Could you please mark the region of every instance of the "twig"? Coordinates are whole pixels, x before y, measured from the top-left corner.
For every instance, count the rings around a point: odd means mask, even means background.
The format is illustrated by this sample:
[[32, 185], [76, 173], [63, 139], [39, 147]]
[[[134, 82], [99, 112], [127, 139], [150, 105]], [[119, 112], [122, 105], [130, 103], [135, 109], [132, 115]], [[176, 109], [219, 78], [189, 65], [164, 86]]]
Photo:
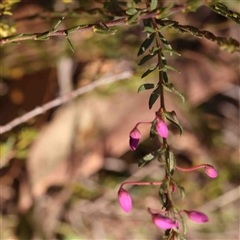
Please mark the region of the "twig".
[[[18, 34], [16, 35], [3, 38], [0, 39], [0, 45], [3, 45], [7, 43], [13, 42], [17, 42], [29, 40], [47, 40], [51, 37], [56, 36], [69, 36], [67, 35], [74, 32], [78, 32], [89, 31], [91, 30], [95, 32], [114, 34], [115, 32], [108, 28], [119, 25], [123, 25], [128, 23], [128, 17], [124, 17], [119, 19], [107, 22], [108, 23], [88, 24], [75, 26], [68, 29], [60, 30], [56, 30], [56, 26], [52, 29], [43, 33], [23, 34], [25, 33]], [[156, 17], [157, 13], [158, 12], [150, 12], [152, 13], [147, 13], [138, 17], [137, 21], [153, 17]], [[61, 21], [65, 18], [63, 18], [59, 21]], [[102, 31], [105, 30], [104, 32]]]
[[168, 26], [182, 33], [187, 33], [200, 38], [204, 38], [211, 41], [216, 42], [222, 49], [226, 49], [231, 53], [235, 51], [238, 52], [240, 52], [240, 44], [237, 40], [230, 37], [230, 38], [219, 37], [210, 32], [205, 30], [201, 30], [195, 27], [188, 25], [180, 25], [177, 21], [167, 20], [156, 20], [159, 25], [164, 26], [170, 25]]
[[132, 71], [128, 70], [119, 74], [111, 76], [104, 77], [85, 86], [71, 92], [63, 95], [41, 106], [37, 107], [33, 110], [27, 113], [22, 116], [15, 119], [5, 125], [1, 126], [0, 127], [0, 134], [2, 134], [25, 122], [34, 117], [38, 115], [42, 114], [48, 110], [63, 104], [85, 93], [90, 91], [99, 86], [104, 85], [118, 81], [123, 80], [132, 76]]

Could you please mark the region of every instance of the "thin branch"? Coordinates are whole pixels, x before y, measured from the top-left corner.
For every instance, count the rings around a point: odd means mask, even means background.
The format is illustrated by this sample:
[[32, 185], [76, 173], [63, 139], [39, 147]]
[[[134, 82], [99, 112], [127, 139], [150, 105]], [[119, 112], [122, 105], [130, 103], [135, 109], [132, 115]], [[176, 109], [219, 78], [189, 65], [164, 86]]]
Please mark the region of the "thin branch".
[[[23, 33], [3, 38], [0, 39], [0, 45], [2, 45], [13, 42], [17, 42], [29, 40], [47, 40], [51, 37], [58, 36], [68, 36], [68, 34], [75, 32], [81, 32], [88, 31], [93, 30], [91, 31], [98, 32], [108, 34], [114, 34], [115, 32], [108, 28], [119, 25], [124, 25], [128, 24], [128, 17], [125, 17], [102, 24], [103, 23], [93, 24], [88, 24], [75, 26], [68, 29], [60, 30], [56, 30], [55, 27], [52, 29], [48, 31], [41, 33], [25, 34]], [[157, 12], [150, 12], [152, 13], [147, 13], [138, 17], [136, 21], [137, 21], [157, 16]], [[64, 19], [63, 17], [60, 21]]]
[[71, 92], [63, 95], [41, 106], [37, 107], [33, 110], [13, 120], [5, 125], [1, 126], [0, 127], [0, 134], [2, 134], [25, 122], [34, 117], [44, 113], [49, 110], [53, 108], [61, 105], [72, 100], [73, 99], [81, 95], [94, 89], [99, 86], [109, 84], [111, 83], [129, 78], [133, 75], [132, 71], [128, 70], [119, 74], [111, 76], [104, 77], [85, 86]]
[[226, 49], [230, 52], [232, 53], [236, 51], [236, 52], [240, 52], [240, 44], [237, 40], [230, 37], [230, 38], [219, 37], [210, 32], [205, 30], [201, 30], [195, 27], [188, 25], [180, 25], [177, 21], [167, 20], [156, 20], [159, 25], [164, 26], [168, 25], [175, 30], [176, 30], [182, 33], [187, 33], [199, 38], [204, 38], [211, 41], [216, 42], [222, 49]]

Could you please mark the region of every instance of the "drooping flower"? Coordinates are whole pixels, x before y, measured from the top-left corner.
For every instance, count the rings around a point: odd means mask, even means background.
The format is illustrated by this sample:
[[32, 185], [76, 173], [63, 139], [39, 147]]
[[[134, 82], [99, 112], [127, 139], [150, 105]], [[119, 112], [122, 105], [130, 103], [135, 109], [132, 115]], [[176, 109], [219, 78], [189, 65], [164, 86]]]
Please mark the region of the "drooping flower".
[[121, 207], [125, 212], [129, 212], [132, 208], [132, 200], [130, 195], [125, 189], [121, 187], [118, 192], [118, 200]]
[[129, 136], [130, 136], [129, 144], [131, 149], [134, 151], [135, 151], [137, 147], [141, 137], [141, 133], [140, 132], [137, 128], [138, 127], [134, 127], [132, 131], [131, 131]]
[[167, 138], [168, 136], [168, 129], [166, 124], [162, 119], [157, 117], [156, 120], [156, 129], [158, 133], [161, 137]]
[[193, 221], [200, 223], [208, 222], [209, 221], [208, 216], [201, 212], [197, 211], [190, 211], [184, 210], [184, 212], [189, 216], [187, 217]]
[[204, 168], [205, 173], [210, 177], [212, 178], [216, 178], [218, 174], [217, 173], [216, 169], [212, 166], [208, 164], [206, 164]]
[[172, 219], [162, 215], [158, 213], [159, 214], [152, 214], [152, 219], [154, 223], [158, 228], [165, 229], [170, 229], [174, 227], [178, 227], [179, 224], [175, 221]]

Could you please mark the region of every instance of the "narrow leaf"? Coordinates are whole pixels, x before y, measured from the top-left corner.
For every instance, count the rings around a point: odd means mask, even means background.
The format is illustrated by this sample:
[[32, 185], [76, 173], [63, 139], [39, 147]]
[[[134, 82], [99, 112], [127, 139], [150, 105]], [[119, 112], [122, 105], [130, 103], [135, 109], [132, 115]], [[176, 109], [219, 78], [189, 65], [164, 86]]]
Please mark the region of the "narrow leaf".
[[164, 68], [175, 71], [176, 72], [181, 73], [179, 72], [181, 71], [176, 68], [172, 66], [168, 65], [164, 65]]
[[183, 133], [183, 129], [177, 118], [176, 113], [174, 111], [170, 112], [165, 111], [164, 113], [163, 113], [166, 118], [177, 127], [178, 127], [179, 131], [180, 131], [180, 135], [184, 134]]
[[170, 151], [169, 154], [169, 171], [171, 175], [173, 175], [175, 168], [176, 163], [176, 159], [174, 153]]
[[137, 55], [138, 56], [142, 55], [147, 49], [151, 44], [153, 42], [155, 34], [153, 32], [149, 37], [145, 39], [145, 40], [140, 47]]
[[152, 11], [156, 9], [157, 8], [158, 0], [151, 0], [150, 5], [150, 10]]
[[159, 90], [159, 85], [152, 93], [150, 96], [149, 101], [149, 108], [150, 110], [160, 95]]
[[141, 65], [148, 61], [152, 58], [158, 53], [156, 52], [152, 53], [154, 54], [149, 54], [143, 57], [140, 61], [138, 65]]
[[146, 77], [148, 75], [155, 70], [158, 66], [157, 64], [156, 66], [149, 69], [145, 72], [143, 74], [141, 77], [142, 78]]
[[142, 91], [148, 90], [156, 87], [156, 84], [148, 83], [144, 83], [146, 84], [142, 84], [138, 89], [138, 93]]
[[129, 9], [125, 12], [129, 15], [133, 15], [137, 13], [137, 10], [135, 8], [131, 8]]
[[[183, 229], [183, 233], [186, 234], [187, 230], [187, 225], [185, 220], [180, 213], [179, 215], [181, 222], [181, 224]], [[180, 234], [181, 239], [185, 240], [186, 238], [181, 235]]]
[[179, 96], [182, 100], [184, 103], [185, 99], [184, 96], [178, 91], [175, 89], [173, 84], [171, 83], [163, 83], [163, 85], [164, 89]]
[[156, 119], [154, 119], [154, 122], [153, 120], [152, 125], [150, 129], [150, 138], [153, 139], [157, 134], [155, 124], [156, 126]]
[[74, 48], [69, 38], [68, 37], [67, 35], [66, 37], [67, 41], [72, 51], [73, 52], [74, 52]]
[[181, 56], [181, 54], [171, 49], [162, 49], [163, 54], [164, 53], [167, 53], [174, 54], [178, 56]]
[[157, 154], [157, 151], [150, 153], [146, 155], [139, 161], [138, 166], [138, 167], [142, 167], [149, 162], [155, 158]]
[[159, 37], [162, 42], [168, 49], [172, 49], [172, 47], [162, 34], [159, 32], [158, 35], [159, 33]]
[[148, 26], [145, 26], [143, 32], [151, 33], [155, 33], [156, 31], [156, 30]]

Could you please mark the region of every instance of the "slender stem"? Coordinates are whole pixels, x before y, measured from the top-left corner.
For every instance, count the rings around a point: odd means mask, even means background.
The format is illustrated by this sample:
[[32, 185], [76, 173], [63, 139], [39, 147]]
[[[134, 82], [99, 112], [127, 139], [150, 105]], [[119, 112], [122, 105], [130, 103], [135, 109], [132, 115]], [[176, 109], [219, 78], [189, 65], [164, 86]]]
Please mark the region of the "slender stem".
[[[0, 39], [0, 45], [3, 45], [7, 43], [13, 42], [17, 42], [29, 40], [45, 40], [50, 37], [57, 36], [65, 36], [71, 33], [76, 32], [90, 31], [94, 31], [94, 28], [100, 26], [98, 25], [102, 25], [99, 23], [97, 24], [88, 24], [75, 26], [68, 29], [60, 30], [58, 30], [52, 29], [43, 33], [23, 34], [23, 33], [3, 38]], [[105, 26], [110, 27], [116, 26], [119, 25], [126, 25], [128, 20], [128, 16], [123, 18], [118, 19], [104, 23]], [[139, 17], [139, 18], [135, 20], [137, 21], [157, 16], [157, 12], [149, 12], [145, 14], [140, 16]]]
[[207, 164], [203, 164], [190, 168], [182, 168], [176, 165], [175, 167], [179, 170], [187, 172], [196, 170], [197, 169], [202, 168], [207, 166]]
[[162, 86], [163, 81], [163, 78], [161, 69], [163, 68], [163, 64], [161, 54], [161, 42], [158, 33], [158, 27], [155, 19], [153, 18], [151, 19], [153, 27], [156, 31], [155, 35], [156, 43], [157, 46], [159, 50], [158, 51], [158, 63], [159, 75], [159, 83], [160, 103], [161, 109], [165, 110], [164, 93], [163, 84]]
[[138, 182], [132, 181], [134, 182], [124, 182], [120, 185], [120, 189], [125, 185], [129, 184], [130, 185], [142, 185], [146, 186], [153, 185], [160, 185], [163, 183], [161, 182]]
[[152, 122], [140, 122], [136, 124], [135, 128], [139, 127], [138, 126], [138, 125], [143, 124], [152, 124]]

